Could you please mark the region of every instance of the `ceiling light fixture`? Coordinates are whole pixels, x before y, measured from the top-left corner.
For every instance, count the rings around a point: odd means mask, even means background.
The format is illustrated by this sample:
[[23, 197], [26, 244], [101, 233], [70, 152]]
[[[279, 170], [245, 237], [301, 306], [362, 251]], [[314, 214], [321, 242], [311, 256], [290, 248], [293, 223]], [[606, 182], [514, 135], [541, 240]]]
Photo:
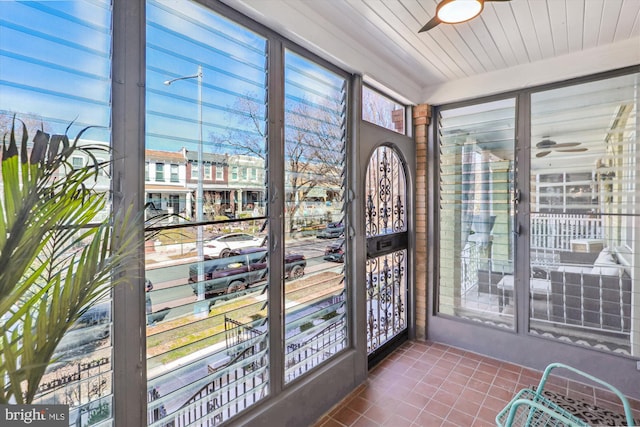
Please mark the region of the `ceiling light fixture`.
[[451, 24], [465, 22], [476, 17], [483, 10], [484, 4], [484, 0], [443, 0], [438, 5], [436, 9], [436, 14], [440, 21], [442, 22]]
[[485, 2], [505, 2], [511, 0], [441, 0], [436, 7], [436, 12], [432, 19], [419, 30], [419, 32], [428, 31], [441, 23], [452, 24], [462, 23], [468, 21], [477, 17], [483, 10]]

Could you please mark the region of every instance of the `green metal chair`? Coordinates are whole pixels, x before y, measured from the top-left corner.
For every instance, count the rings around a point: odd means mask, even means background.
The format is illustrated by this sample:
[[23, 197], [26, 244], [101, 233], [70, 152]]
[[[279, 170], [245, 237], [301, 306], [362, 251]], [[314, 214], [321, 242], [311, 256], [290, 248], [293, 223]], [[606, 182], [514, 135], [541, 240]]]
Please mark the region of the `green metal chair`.
[[569, 370], [598, 384], [605, 387], [617, 395], [622, 403], [627, 426], [635, 425], [630, 405], [625, 396], [616, 388], [600, 379], [567, 365], [560, 363], [553, 363], [547, 366], [539, 383], [535, 390], [531, 389], [524, 389], [518, 392], [514, 397], [496, 417], [496, 426], [505, 427], [521, 426], [525, 427], [552, 426], [587, 427], [591, 426], [587, 422], [568, 411], [555, 402], [543, 395], [545, 385], [552, 370], [556, 368], [561, 368]]

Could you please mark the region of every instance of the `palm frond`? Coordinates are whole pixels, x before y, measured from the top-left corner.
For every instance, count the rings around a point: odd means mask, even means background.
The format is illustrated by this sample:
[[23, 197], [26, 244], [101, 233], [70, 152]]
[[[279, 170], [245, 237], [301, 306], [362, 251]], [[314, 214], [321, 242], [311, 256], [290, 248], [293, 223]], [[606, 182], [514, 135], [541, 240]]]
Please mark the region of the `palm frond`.
[[[80, 316], [109, 293], [112, 287], [128, 281], [120, 272], [138, 248], [135, 231], [143, 225], [129, 209], [116, 229], [109, 220], [97, 221], [106, 206], [108, 195], [94, 191], [90, 184], [96, 181], [101, 168], [108, 166], [108, 162], [98, 162], [95, 153], [106, 148], [98, 146], [80, 146], [79, 139], [86, 129], [80, 132], [72, 143], [66, 135], [50, 135], [39, 130], [35, 135], [31, 152], [27, 150], [27, 128], [22, 122], [22, 140], [17, 142], [15, 129], [18, 125], [15, 118], [10, 133], [3, 138], [2, 165], [3, 194], [0, 198], [0, 330], [0, 403], [30, 403], [35, 398], [40, 382], [48, 367], [54, 360], [56, 348], [64, 336]], [[73, 168], [70, 157], [79, 151], [83, 152], [94, 161], [84, 168]], [[114, 235], [119, 237], [117, 249], [113, 244]]]

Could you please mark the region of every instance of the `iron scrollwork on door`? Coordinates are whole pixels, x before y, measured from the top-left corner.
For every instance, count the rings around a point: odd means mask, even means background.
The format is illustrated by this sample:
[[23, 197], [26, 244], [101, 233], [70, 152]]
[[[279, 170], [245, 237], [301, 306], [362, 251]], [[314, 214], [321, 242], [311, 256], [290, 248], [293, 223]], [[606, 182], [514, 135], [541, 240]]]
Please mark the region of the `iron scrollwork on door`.
[[407, 279], [406, 274], [407, 243], [406, 214], [406, 181], [403, 164], [392, 148], [383, 146], [378, 148], [371, 157], [367, 172], [366, 191], [366, 219], [365, 230], [367, 238], [366, 286], [367, 304], [367, 325], [368, 353], [372, 353], [407, 327], [406, 318]]
[[[381, 147], [374, 152], [369, 165], [367, 177], [367, 189], [366, 218], [365, 231], [367, 236], [392, 233], [406, 230], [405, 200], [406, 200], [406, 182], [403, 165], [397, 155], [388, 147]], [[388, 150], [392, 154], [389, 159]]]

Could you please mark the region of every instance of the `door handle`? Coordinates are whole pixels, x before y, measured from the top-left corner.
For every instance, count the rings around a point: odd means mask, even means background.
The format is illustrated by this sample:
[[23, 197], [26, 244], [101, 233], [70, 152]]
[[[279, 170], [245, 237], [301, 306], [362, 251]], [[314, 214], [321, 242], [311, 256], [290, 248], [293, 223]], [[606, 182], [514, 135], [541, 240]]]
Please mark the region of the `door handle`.
[[518, 189], [517, 188], [514, 192], [513, 197], [513, 203], [516, 204], [520, 203], [521, 199], [521, 191]]
[[519, 223], [516, 223], [514, 226], [513, 234], [517, 237], [521, 235], [521, 227]]

